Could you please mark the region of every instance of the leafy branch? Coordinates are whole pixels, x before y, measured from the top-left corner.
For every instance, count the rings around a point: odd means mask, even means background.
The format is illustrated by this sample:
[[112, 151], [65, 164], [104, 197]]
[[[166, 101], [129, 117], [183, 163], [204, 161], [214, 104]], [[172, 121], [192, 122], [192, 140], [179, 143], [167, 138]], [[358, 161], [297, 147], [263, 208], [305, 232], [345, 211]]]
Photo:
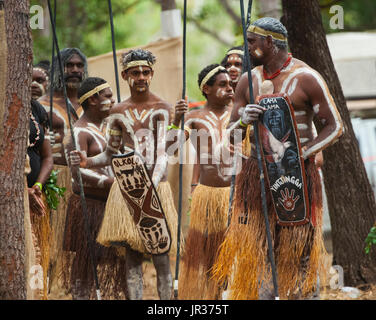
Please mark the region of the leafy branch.
[[366, 242], [365, 253], [368, 255], [371, 249], [372, 245], [376, 245], [376, 226], [375, 226], [371, 228], [370, 232], [367, 237], [365, 241]]
[[60, 203], [59, 198], [63, 198], [65, 193], [66, 189], [65, 187], [60, 187], [56, 184], [57, 182], [57, 175], [58, 171], [57, 170], [53, 170], [50, 175], [44, 187], [48, 205], [50, 209], [57, 210], [57, 207], [59, 203]]

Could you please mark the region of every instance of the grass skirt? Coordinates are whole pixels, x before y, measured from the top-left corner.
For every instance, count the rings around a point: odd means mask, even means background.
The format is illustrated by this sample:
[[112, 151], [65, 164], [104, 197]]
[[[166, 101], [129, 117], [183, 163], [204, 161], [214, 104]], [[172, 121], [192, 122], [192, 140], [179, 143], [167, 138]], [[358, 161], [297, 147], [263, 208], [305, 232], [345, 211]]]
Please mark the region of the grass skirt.
[[[41, 276], [42, 284], [42, 288], [40, 288], [40, 285], [36, 285], [37, 295], [43, 300], [47, 300], [48, 289], [48, 285], [47, 281], [48, 277], [49, 262], [50, 256], [50, 239], [51, 235], [50, 222], [49, 211], [47, 201], [44, 193], [42, 193], [42, 200], [45, 206], [45, 210], [41, 215], [41, 212], [34, 212], [30, 207], [30, 217], [32, 234], [33, 244], [36, 254], [35, 266], [37, 267], [34, 271], [38, 273], [34, 276]], [[38, 265], [42, 268], [38, 269]], [[43, 273], [39, 274], [41, 270]]]
[[[259, 176], [257, 160], [251, 157], [244, 164], [241, 172], [237, 177], [232, 219], [213, 270], [214, 277], [220, 284], [229, 283], [229, 299], [238, 300], [249, 300], [262, 298], [260, 288], [272, 290], [271, 271], [267, 253], [267, 240], [264, 216], [262, 210]], [[311, 209], [311, 222], [301, 226], [285, 227], [278, 226], [275, 214], [269, 214], [269, 219], [278, 278], [279, 295], [281, 299], [293, 299], [307, 297], [316, 290], [318, 275], [323, 276], [324, 260], [326, 252], [322, 235], [322, 200], [321, 185], [318, 171], [312, 160], [305, 162], [309, 197]], [[270, 191], [266, 192], [268, 209], [272, 206]], [[269, 190], [269, 186], [265, 180], [266, 190]], [[244, 213], [248, 211], [248, 216]]]
[[[73, 289], [77, 284], [77, 280], [88, 291], [91, 297], [95, 297], [95, 284], [86, 232], [84, 213], [82, 209], [80, 195], [72, 194], [69, 200], [64, 238], [63, 249], [75, 253], [75, 257], [70, 265], [64, 267], [65, 276], [64, 281], [65, 286]], [[103, 298], [111, 298], [118, 299], [126, 293], [125, 270], [125, 260], [118, 256], [115, 248], [107, 248], [95, 242], [103, 218], [105, 207], [105, 201], [90, 199], [86, 197], [87, 210], [90, 233], [90, 237], [97, 267], [98, 279], [101, 292]]]
[[[105, 246], [110, 246], [115, 244], [115, 243], [124, 245], [125, 242], [134, 250], [146, 254], [148, 253], [143, 243], [138, 230], [130, 213], [116, 180], [115, 180], [111, 188], [106, 205], [104, 218], [96, 241]], [[169, 182], [160, 182], [157, 188], [157, 192], [162, 205], [170, 232], [172, 240], [171, 248], [169, 252], [169, 256], [176, 254], [177, 230], [177, 215]]]
[[182, 266], [179, 278], [179, 299], [207, 300], [211, 300], [220, 298], [221, 288], [215, 280], [211, 279], [211, 270], [224, 236], [228, 223], [228, 212], [230, 187], [219, 188], [215, 187], [210, 187], [199, 184], [195, 189], [192, 195], [191, 212], [190, 224], [184, 250], [182, 257]]
[[71, 259], [70, 254], [63, 251], [63, 241], [68, 201], [72, 193], [71, 172], [69, 166], [58, 165], [54, 165], [53, 169], [58, 171], [56, 184], [61, 188], [66, 187], [64, 198], [60, 198], [57, 210], [51, 210], [51, 232], [50, 257], [50, 275], [49, 273], [50, 281], [50, 297], [53, 299], [59, 299], [61, 298], [66, 299], [68, 296], [63, 287], [63, 266]]

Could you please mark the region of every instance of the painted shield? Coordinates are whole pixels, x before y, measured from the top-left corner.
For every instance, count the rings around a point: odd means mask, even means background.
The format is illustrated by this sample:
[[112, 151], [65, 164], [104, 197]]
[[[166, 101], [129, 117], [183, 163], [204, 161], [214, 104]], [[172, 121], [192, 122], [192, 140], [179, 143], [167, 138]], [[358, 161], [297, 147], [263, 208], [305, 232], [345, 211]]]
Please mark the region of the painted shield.
[[142, 157], [133, 151], [127, 154], [121, 155], [114, 155], [112, 158], [112, 167], [120, 189], [135, 223], [137, 227], [142, 240], [148, 252], [155, 255], [166, 253], [170, 250], [171, 244], [171, 238], [170, 233], [161, 204], [160, 200], [151, 179]]
[[258, 127], [262, 158], [263, 159], [265, 175], [269, 183], [271, 193], [278, 224], [284, 226], [300, 225], [309, 222], [310, 218], [310, 208], [308, 198], [306, 178], [303, 159], [301, 156], [301, 147], [293, 108], [289, 100], [287, 95], [274, 94], [261, 96], [258, 99], [260, 105], [266, 108], [266, 110], [260, 119]]

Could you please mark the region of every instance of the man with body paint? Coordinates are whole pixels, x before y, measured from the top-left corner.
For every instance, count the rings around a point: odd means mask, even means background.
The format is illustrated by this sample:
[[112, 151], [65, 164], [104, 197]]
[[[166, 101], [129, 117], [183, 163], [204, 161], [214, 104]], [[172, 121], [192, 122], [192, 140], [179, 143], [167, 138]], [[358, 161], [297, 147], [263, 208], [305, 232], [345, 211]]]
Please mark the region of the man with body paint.
[[[62, 252], [62, 247], [63, 237], [66, 215], [66, 209], [69, 198], [72, 192], [71, 173], [67, 164], [63, 141], [70, 128], [69, 120], [66, 107], [63, 90], [63, 83], [61, 79], [58, 60], [55, 56], [53, 80], [50, 77], [49, 86], [54, 86], [53, 99], [52, 128], [50, 138], [54, 163], [54, 170], [58, 171], [57, 178], [57, 185], [66, 189], [63, 199], [60, 200], [57, 210], [52, 212], [51, 221], [52, 238], [50, 252], [50, 274], [49, 276], [50, 282], [49, 286], [52, 299], [66, 298], [66, 294], [62, 289], [60, 280], [61, 268], [63, 263]], [[82, 82], [87, 76], [87, 62], [86, 57], [78, 48], [66, 48], [60, 51], [64, 70], [64, 77], [66, 88], [68, 101], [72, 123], [77, 121], [82, 112], [82, 108], [78, 104], [77, 92]], [[50, 118], [50, 91], [37, 100], [43, 105]]]
[[[261, 95], [283, 93], [287, 94], [293, 106], [307, 177], [309, 204], [311, 211], [310, 221], [302, 225], [283, 227], [277, 224], [276, 215], [270, 212], [269, 221], [272, 235], [278, 280], [279, 294], [282, 299], [302, 299], [311, 297], [315, 292], [319, 275], [322, 270], [325, 253], [322, 234], [322, 203], [320, 179], [314, 159], [319, 152], [332, 144], [342, 135], [343, 129], [342, 121], [326, 84], [321, 75], [302, 61], [292, 57], [287, 50], [287, 30], [278, 20], [271, 18], [261, 18], [250, 25], [247, 31], [247, 39], [252, 62], [255, 67], [252, 71], [253, 94], [256, 98]], [[213, 273], [220, 282], [229, 281], [229, 299], [270, 299], [273, 295], [270, 267], [267, 256], [267, 246], [265, 222], [261, 204], [260, 178], [256, 159], [255, 140], [251, 136], [251, 156], [242, 165], [242, 169], [236, 180], [236, 186], [231, 223], [215, 264]], [[249, 104], [250, 100], [248, 81], [248, 74], [243, 74], [237, 87], [234, 105], [228, 129], [241, 129], [243, 137], [250, 131], [253, 122], [266, 110], [257, 104]], [[272, 211], [272, 203], [268, 184], [265, 180], [268, 209]], [[318, 119], [323, 126], [317, 135], [313, 123], [314, 118]]]
[[[229, 74], [232, 88], [235, 93], [235, 90], [241, 75], [242, 75], [243, 58], [244, 52], [241, 46], [231, 48], [227, 51], [225, 56], [221, 62], [221, 65], [226, 68]], [[192, 193], [197, 185], [198, 185], [200, 173], [198, 161], [194, 165], [191, 188]], [[232, 103], [228, 105], [231, 109]]]
[[[226, 155], [223, 151], [226, 146], [226, 128], [231, 112], [230, 106], [234, 95], [230, 77], [228, 72], [224, 67], [217, 64], [212, 64], [203, 69], [199, 74], [198, 81], [199, 86], [207, 101], [202, 109], [193, 111], [186, 114], [185, 127], [185, 138], [190, 140], [199, 156], [200, 181], [198, 185], [193, 192], [190, 214], [190, 223], [182, 261], [182, 266], [179, 279], [179, 299], [208, 300], [220, 298], [220, 287], [211, 277], [211, 269], [219, 247], [223, 239], [228, 221], [228, 211], [231, 177], [231, 167], [232, 163], [229, 149]], [[183, 114], [188, 111], [188, 106], [185, 100], [179, 100], [175, 107], [175, 118], [168, 134], [178, 131], [180, 127], [179, 123]], [[173, 141], [169, 137], [167, 141]]]
[[[90, 258], [89, 246], [86, 235], [84, 214], [82, 209], [80, 195], [80, 187], [78, 182], [77, 169], [81, 173], [85, 196], [90, 230], [89, 237], [93, 244], [94, 254], [98, 266], [99, 282], [100, 288], [105, 297], [119, 298], [121, 290], [126, 297], [124, 260], [117, 256], [116, 248], [107, 248], [95, 242], [104, 215], [107, 198], [114, 179], [110, 165], [91, 169], [72, 167], [72, 188], [73, 192], [68, 202], [67, 214], [63, 249], [70, 252], [74, 252], [74, 258], [72, 262], [65, 266], [64, 270], [68, 276], [64, 277], [66, 287], [71, 289], [73, 299], [90, 299], [94, 292], [94, 280]], [[101, 78], [91, 77], [84, 80], [78, 91], [79, 102], [83, 109], [83, 114], [74, 125], [74, 138], [76, 142], [77, 149], [91, 157], [103, 152], [106, 147], [106, 140], [103, 128], [114, 102], [112, 91], [108, 83]], [[68, 138], [65, 145], [67, 152], [72, 150], [72, 139]]]
[[[125, 153], [134, 150], [143, 156], [151, 177], [160, 199], [171, 235], [172, 245], [169, 253], [151, 256], [157, 272], [157, 286], [159, 297], [163, 299], [170, 299], [172, 294], [172, 279], [169, 256], [176, 250], [177, 216], [170, 187], [167, 178], [167, 157], [165, 149], [165, 135], [171, 116], [171, 106], [165, 101], [150, 91], [150, 84], [154, 73], [153, 69], [156, 59], [152, 53], [146, 50], [136, 49], [123, 54], [121, 59], [122, 71], [121, 76], [129, 85], [131, 96], [111, 109], [108, 125], [109, 138], [105, 151], [94, 157], [88, 157], [77, 151], [71, 152], [73, 164], [88, 168], [109, 165], [113, 154], [120, 152]], [[115, 181], [111, 189], [107, 203], [105, 216], [97, 240], [100, 244], [121, 246], [126, 248], [126, 274], [128, 298], [132, 300], [142, 299], [143, 292], [142, 269], [142, 262], [147, 251], [142, 241], [116, 181]], [[74, 160], [76, 156], [81, 156], [81, 164], [79, 158]]]

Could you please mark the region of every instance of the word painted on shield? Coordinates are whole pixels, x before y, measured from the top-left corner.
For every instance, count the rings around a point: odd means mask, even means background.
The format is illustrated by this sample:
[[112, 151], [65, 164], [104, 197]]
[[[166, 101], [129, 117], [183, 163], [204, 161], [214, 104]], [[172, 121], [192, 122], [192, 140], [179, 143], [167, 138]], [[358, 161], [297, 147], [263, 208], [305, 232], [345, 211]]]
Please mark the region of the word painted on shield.
[[113, 160], [113, 164], [117, 167], [121, 167], [125, 165], [133, 165], [140, 164], [140, 162], [139, 158], [138, 158], [130, 157], [132, 158], [118, 159]]
[[287, 183], [290, 183], [294, 185], [298, 188], [301, 189], [302, 187], [302, 185], [301, 181], [294, 176], [283, 176], [281, 177], [275, 181], [275, 183], [271, 186], [271, 190], [275, 191], [273, 192], [278, 192], [278, 189], [283, 185]]

